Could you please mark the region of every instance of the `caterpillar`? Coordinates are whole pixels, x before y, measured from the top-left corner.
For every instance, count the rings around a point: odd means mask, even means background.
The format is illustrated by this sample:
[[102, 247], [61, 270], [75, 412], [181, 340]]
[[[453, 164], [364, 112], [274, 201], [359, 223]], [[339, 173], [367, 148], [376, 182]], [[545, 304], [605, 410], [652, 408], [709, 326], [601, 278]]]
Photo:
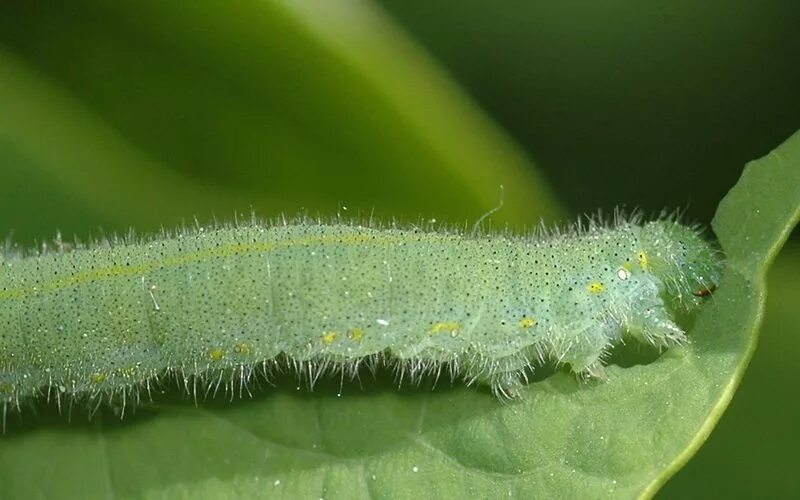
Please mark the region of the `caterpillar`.
[[517, 398], [530, 370], [551, 359], [584, 378], [604, 378], [603, 363], [612, 347], [626, 336], [662, 348], [688, 341], [673, 315], [697, 308], [719, 284], [722, 254], [702, 237], [698, 228], [681, 224], [674, 215], [649, 220], [619, 216], [607, 224], [595, 219], [563, 231], [540, 231], [535, 235], [469, 234], [462, 231], [297, 219], [268, 223], [255, 219], [242, 223], [179, 230], [148, 238], [118, 237], [70, 248], [63, 246], [25, 253], [6, 251], [0, 263], [0, 404], [5, 412], [42, 397], [61, 405], [64, 400], [133, 405], [154, 386], [172, 377], [190, 393], [222, 389], [242, 394], [255, 376], [283, 366], [307, 374], [312, 384], [324, 371], [355, 375], [361, 366], [383, 363], [396, 369], [401, 380], [446, 372], [467, 384], [485, 384], [500, 398]]

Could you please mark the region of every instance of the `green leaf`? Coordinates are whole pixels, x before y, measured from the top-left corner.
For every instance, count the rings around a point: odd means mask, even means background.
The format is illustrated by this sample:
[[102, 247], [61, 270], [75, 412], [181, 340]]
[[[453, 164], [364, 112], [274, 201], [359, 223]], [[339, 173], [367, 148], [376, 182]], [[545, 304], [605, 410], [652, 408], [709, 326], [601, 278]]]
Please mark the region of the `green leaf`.
[[[659, 498], [694, 498], [706, 491], [713, 491], [717, 498], [781, 498], [800, 490], [800, 477], [796, 473], [796, 443], [800, 442], [800, 401], [797, 397], [797, 389], [800, 385], [800, 373], [797, 369], [797, 354], [800, 350], [800, 336], [795, 334], [800, 320], [800, 310], [798, 306], [798, 284], [800, 280], [800, 246], [790, 240], [778, 256], [768, 273], [769, 294], [757, 350], [747, 369], [747, 373], [728, 408], [708, 440], [688, 464], [659, 491]], [[732, 481], [727, 478], [747, 478]]]
[[800, 131], [796, 133], [768, 155], [747, 165], [738, 183], [720, 203], [712, 225], [726, 254], [726, 273], [714, 301], [697, 320], [693, 336], [696, 340], [692, 346], [698, 357], [708, 360], [693, 374], [705, 382], [706, 402], [700, 408], [701, 425], [688, 442], [685, 450], [677, 455], [665, 474], [659, 476], [648, 489], [648, 493], [653, 492], [694, 454], [706, 439], [730, 401], [754, 353], [763, 316], [766, 297], [766, 275], [770, 265], [800, 218]]

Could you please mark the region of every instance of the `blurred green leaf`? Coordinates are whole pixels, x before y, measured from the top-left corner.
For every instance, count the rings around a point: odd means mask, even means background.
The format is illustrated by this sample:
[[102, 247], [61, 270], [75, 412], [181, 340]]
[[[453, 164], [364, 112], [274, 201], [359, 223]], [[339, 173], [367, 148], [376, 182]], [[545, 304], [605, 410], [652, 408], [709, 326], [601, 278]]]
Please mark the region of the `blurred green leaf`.
[[[498, 218], [516, 227], [560, 214], [552, 195], [521, 152], [412, 44], [368, 3], [326, 2], [323, 6], [297, 1], [193, 2], [190, 9], [180, 2], [79, 0], [74, 2], [0, 2], [0, 180], [8, 190], [35, 200], [56, 193], [60, 205], [46, 235], [58, 227], [68, 234], [85, 234], [101, 225], [108, 230], [150, 230], [196, 216], [202, 221], [253, 210], [266, 217], [281, 213], [333, 214], [345, 205], [351, 214], [384, 218], [403, 214], [411, 220], [433, 216], [459, 223], [476, 219], [499, 201], [501, 184], [506, 187], [505, 208]], [[23, 242], [42, 232], [43, 226], [33, 228], [17, 197], [0, 198], [0, 228], [14, 228]]]

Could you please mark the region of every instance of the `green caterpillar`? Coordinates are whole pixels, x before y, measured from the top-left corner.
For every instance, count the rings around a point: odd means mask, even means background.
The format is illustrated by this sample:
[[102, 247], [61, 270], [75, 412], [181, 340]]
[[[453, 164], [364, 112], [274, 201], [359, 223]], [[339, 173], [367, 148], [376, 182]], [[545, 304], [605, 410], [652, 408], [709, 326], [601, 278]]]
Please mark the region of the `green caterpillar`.
[[46, 397], [57, 402], [83, 400], [90, 403], [138, 401], [140, 393], [166, 377], [177, 378], [188, 392], [212, 390], [244, 391], [258, 370], [286, 365], [314, 379], [330, 369], [353, 375], [363, 363], [381, 362], [395, 367], [403, 378], [415, 379], [445, 369], [468, 384], [487, 384], [498, 397], [516, 397], [531, 368], [550, 359], [570, 366], [572, 371], [586, 377], [603, 377], [603, 358], [624, 334], [661, 348], [687, 341], [684, 332], [673, 320], [674, 311], [695, 309], [717, 286], [721, 270], [719, 252], [693, 229], [669, 217], [644, 223], [636, 218], [537, 236], [490, 235], [472, 236], [457, 232], [305, 221], [271, 224], [254, 221], [243, 225], [187, 230], [143, 241], [125, 240], [105, 241], [80, 248], [4, 256], [0, 270], [0, 403], [5, 411], [33, 398]]

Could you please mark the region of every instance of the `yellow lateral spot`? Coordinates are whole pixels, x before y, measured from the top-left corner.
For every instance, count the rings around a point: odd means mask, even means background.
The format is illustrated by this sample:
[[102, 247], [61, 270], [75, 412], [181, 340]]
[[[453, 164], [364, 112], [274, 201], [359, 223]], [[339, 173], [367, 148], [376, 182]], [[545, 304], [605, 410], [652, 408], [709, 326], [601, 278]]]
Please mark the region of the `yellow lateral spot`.
[[587, 287], [588, 291], [591, 293], [598, 294], [603, 292], [607, 289], [606, 288], [604, 284], [600, 282], [591, 282]]
[[647, 271], [648, 269], [649, 262], [647, 254], [643, 251], [639, 251], [637, 255], [638, 261], [640, 266], [642, 270]]
[[360, 341], [364, 336], [364, 332], [362, 329], [358, 328], [355, 328], [348, 330], [347, 334], [348, 338], [354, 341]]
[[331, 345], [339, 336], [339, 332], [335, 331], [327, 331], [323, 333], [323, 342], [327, 345]]
[[209, 350], [209, 355], [212, 361], [219, 361], [223, 359], [225, 355], [225, 351], [221, 348], [217, 347]]
[[444, 331], [449, 332], [453, 337], [457, 336], [462, 325], [458, 322], [438, 322], [433, 325], [429, 331], [429, 335], [434, 335]]
[[537, 320], [533, 318], [529, 317], [523, 317], [519, 322], [520, 327], [525, 328], [529, 328], [534, 326], [537, 324]]
[[15, 385], [10, 383], [0, 383], [0, 394], [9, 394], [13, 393], [15, 389]]
[[250, 343], [244, 342], [234, 347], [234, 351], [239, 354], [244, 355], [248, 355], [252, 353], [252, 347]]
[[107, 378], [107, 373], [98, 372], [91, 375], [91, 381], [94, 383], [100, 383], [104, 382]]

